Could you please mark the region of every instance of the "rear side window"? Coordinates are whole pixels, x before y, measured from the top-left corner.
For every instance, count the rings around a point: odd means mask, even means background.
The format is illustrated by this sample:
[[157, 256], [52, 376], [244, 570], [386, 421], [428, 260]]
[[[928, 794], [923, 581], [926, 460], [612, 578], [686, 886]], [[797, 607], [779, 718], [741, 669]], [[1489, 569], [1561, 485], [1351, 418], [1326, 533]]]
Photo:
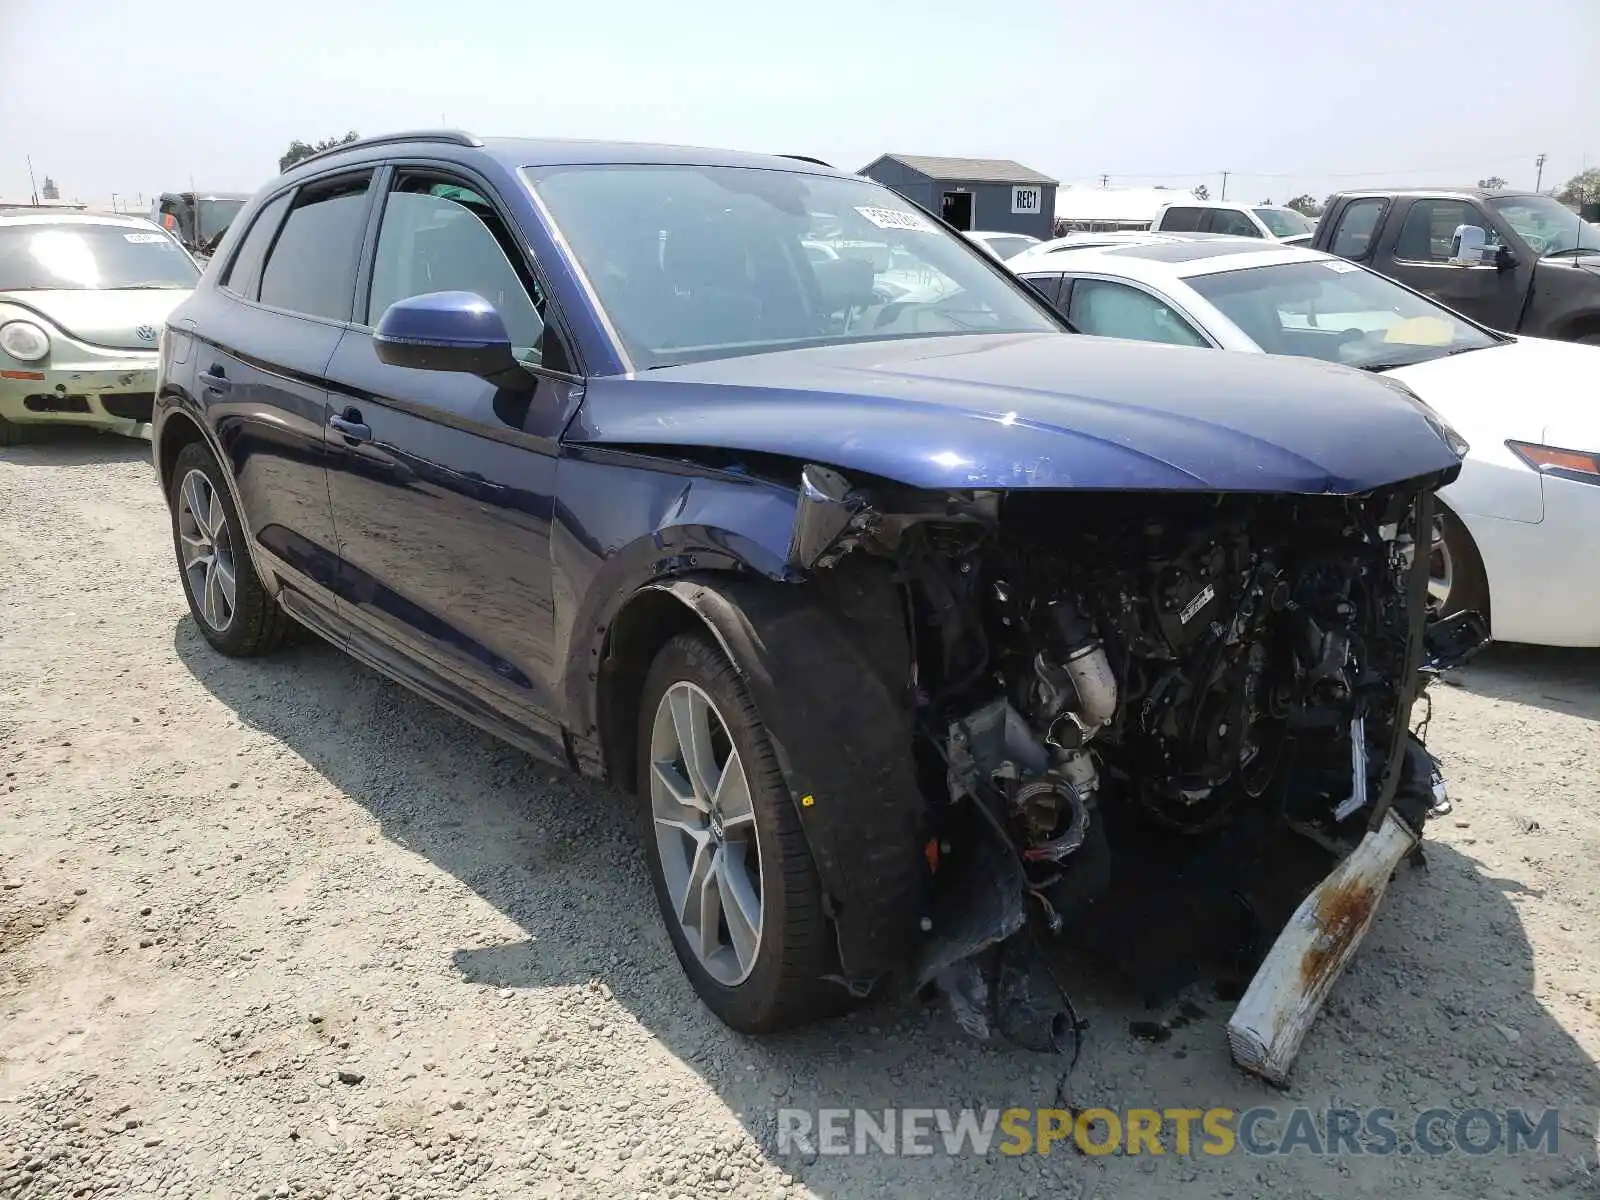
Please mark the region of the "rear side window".
[[1244, 213], [1230, 209], [1211, 209], [1207, 225], [1207, 231], [1217, 234], [1246, 237], [1260, 237], [1261, 233], [1252, 221]]
[[1206, 210], [1199, 207], [1189, 206], [1170, 207], [1163, 213], [1158, 230], [1176, 232], [1194, 232], [1199, 230], [1202, 216]]
[[1060, 273], [1031, 273], [1020, 276], [1027, 282], [1043, 294], [1051, 305], [1059, 308], [1059, 294], [1062, 277]]
[[1371, 251], [1373, 238], [1380, 219], [1388, 204], [1388, 200], [1379, 196], [1355, 200], [1346, 205], [1333, 232], [1330, 248], [1333, 254], [1353, 259], [1365, 258]]
[[308, 185], [297, 193], [285, 223], [263, 268], [259, 298], [262, 303], [308, 315], [339, 320], [349, 319], [355, 265], [366, 214], [366, 198], [371, 172]]
[[286, 194], [272, 200], [259, 211], [233, 258], [220, 285], [241, 296], [251, 299], [257, 299], [261, 269], [272, 240], [279, 227], [290, 200], [290, 195]]

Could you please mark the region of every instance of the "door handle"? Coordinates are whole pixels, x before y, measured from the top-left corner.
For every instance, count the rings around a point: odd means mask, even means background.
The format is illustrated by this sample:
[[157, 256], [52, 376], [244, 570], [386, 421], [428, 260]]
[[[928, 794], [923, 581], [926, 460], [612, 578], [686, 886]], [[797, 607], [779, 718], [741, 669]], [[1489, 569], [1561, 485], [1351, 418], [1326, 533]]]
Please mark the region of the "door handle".
[[361, 415], [357, 409], [352, 407], [346, 409], [344, 413], [330, 417], [328, 424], [330, 428], [337, 432], [352, 444], [371, 440], [372, 434], [370, 427], [361, 421]]
[[231, 389], [232, 384], [225, 374], [225, 370], [221, 364], [214, 363], [202, 374], [202, 380], [206, 390], [213, 393], [220, 394]]

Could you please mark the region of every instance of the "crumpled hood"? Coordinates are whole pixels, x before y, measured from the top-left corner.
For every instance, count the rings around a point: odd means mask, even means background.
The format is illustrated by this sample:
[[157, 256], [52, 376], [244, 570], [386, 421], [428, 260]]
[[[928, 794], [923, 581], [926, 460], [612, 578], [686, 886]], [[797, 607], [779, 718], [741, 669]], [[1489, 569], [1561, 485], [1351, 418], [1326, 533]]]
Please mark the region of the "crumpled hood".
[[65, 290], [36, 290], [0, 293], [0, 304], [12, 305], [31, 310], [73, 338], [99, 347], [151, 351], [158, 347], [155, 337], [141, 338], [137, 331], [143, 327], [159, 332], [173, 308], [191, 294], [189, 289], [145, 289], [119, 291]]
[[930, 488], [1030, 488], [1156, 489], [1348, 494], [1457, 467], [1458, 461], [1413, 402], [1379, 378], [1323, 362], [1134, 343], [1062, 333], [931, 337], [773, 352], [592, 380], [566, 441], [648, 447], [696, 446], [785, 455]]

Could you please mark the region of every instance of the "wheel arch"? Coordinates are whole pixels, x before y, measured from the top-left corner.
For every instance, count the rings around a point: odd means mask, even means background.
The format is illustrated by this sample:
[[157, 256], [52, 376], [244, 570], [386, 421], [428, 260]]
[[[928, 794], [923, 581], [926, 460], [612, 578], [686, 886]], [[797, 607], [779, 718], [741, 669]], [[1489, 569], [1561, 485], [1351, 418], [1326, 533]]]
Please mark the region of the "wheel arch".
[[824, 888], [826, 913], [834, 924], [843, 978], [859, 989], [904, 967], [920, 904], [924, 808], [913, 758], [909, 681], [910, 649], [901, 594], [886, 563], [859, 562], [846, 571], [836, 568], [797, 585], [727, 572], [704, 572], [651, 582], [632, 595], [611, 623], [597, 683], [602, 753], [608, 778], [631, 791], [639, 786], [635, 742], [643, 678], [660, 647], [679, 632], [700, 632], [715, 642], [749, 688], [778, 759]]

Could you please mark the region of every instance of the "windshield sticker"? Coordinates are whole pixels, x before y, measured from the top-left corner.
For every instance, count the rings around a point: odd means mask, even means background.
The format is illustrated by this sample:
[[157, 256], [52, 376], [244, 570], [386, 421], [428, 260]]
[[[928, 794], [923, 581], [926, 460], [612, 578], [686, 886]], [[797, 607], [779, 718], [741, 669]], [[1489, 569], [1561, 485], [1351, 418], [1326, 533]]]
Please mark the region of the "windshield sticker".
[[1327, 269], [1337, 273], [1349, 273], [1360, 269], [1357, 265], [1340, 260], [1341, 261], [1330, 261], [1324, 264]]
[[157, 244], [171, 246], [170, 241], [166, 235], [158, 233], [149, 233], [135, 232], [122, 235], [127, 242], [138, 244]]
[[878, 228], [888, 230], [905, 230], [921, 232], [932, 232], [933, 225], [917, 213], [870, 206], [856, 206], [855, 211]]

